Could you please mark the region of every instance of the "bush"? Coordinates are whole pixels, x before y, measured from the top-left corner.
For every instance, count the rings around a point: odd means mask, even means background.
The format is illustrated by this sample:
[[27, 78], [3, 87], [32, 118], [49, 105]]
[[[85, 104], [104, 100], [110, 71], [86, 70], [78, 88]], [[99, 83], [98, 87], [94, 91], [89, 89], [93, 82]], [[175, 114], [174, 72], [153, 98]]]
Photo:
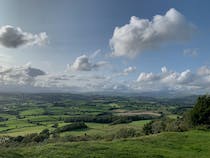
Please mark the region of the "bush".
[[133, 128], [124, 128], [120, 129], [115, 135], [114, 138], [124, 138], [133, 137], [137, 136], [137, 131]]
[[8, 118], [0, 117], [0, 122], [3, 122], [8, 120]]
[[50, 137], [50, 133], [48, 129], [46, 129], [42, 130], [39, 134], [35, 133], [32, 133], [25, 136], [21, 136], [13, 137], [12, 136], [11, 141], [18, 142], [28, 143], [33, 142], [38, 142], [36, 143], [42, 142]]
[[144, 125], [143, 130], [143, 131], [146, 135], [153, 134], [152, 126], [153, 122], [154, 121], [150, 121], [150, 122]]
[[34, 139], [32, 139], [38, 135], [37, 133], [32, 133], [30, 134], [29, 134], [25, 136], [24, 137], [22, 141], [24, 143], [28, 143], [33, 142]]
[[56, 123], [51, 126], [53, 128], [57, 128], [58, 127], [58, 123]]
[[83, 122], [73, 122], [75, 123], [68, 124], [62, 127], [57, 128], [55, 131], [57, 133], [59, 133], [69, 131], [81, 129], [85, 129], [89, 127]]
[[37, 143], [42, 142], [46, 139], [45, 135], [35, 135], [37, 136], [33, 137], [32, 141], [37, 142]]
[[18, 142], [23, 142], [21, 141], [25, 138], [22, 136], [16, 136], [18, 137], [14, 137], [13, 140], [13, 141]]
[[49, 137], [50, 133], [48, 129], [45, 129], [41, 131], [40, 134], [41, 135], [45, 135]]
[[165, 117], [159, 120], [155, 120], [151, 121], [148, 123], [144, 125], [143, 130], [144, 134], [146, 135], [159, 133], [164, 131], [177, 132], [181, 132], [186, 131], [190, 128], [191, 128], [187, 115], [185, 117], [185, 114], [182, 118], [174, 119], [172, 119]]
[[39, 135], [40, 139], [39, 137], [40, 141], [35, 141], [37, 142], [41, 142], [49, 138], [50, 137], [50, 133], [48, 129], [45, 129], [41, 131]]

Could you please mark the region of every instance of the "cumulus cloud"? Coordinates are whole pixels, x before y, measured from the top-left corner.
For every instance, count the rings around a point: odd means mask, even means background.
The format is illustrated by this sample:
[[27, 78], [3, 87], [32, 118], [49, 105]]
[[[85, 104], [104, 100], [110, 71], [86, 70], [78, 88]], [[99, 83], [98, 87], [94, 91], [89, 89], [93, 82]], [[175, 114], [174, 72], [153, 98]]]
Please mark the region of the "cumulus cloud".
[[194, 92], [201, 91], [206, 91], [210, 90], [210, 70], [208, 67], [204, 66], [197, 70], [197, 72], [193, 73], [192, 71], [188, 69], [182, 72], [170, 71], [168, 71], [166, 67], [162, 67], [161, 69], [161, 73], [157, 73], [157, 74], [151, 72], [147, 73], [143, 72], [139, 74], [139, 76], [136, 81], [137, 84], [135, 85], [137, 89], [140, 89], [146, 91], [146, 90], [150, 91], [155, 90], [174, 90], [191, 91], [191, 93], [194, 89]]
[[43, 45], [47, 43], [48, 41], [48, 37], [46, 33], [47, 32], [42, 32], [38, 34], [34, 34], [26, 32], [24, 32], [21, 28], [17, 27], [9, 26], [11, 25], [8, 25], [0, 27], [0, 45], [7, 48], [16, 48], [21, 46], [36, 45]]
[[67, 69], [75, 71], [90, 71], [94, 69], [97, 69], [104, 66], [108, 64], [106, 61], [100, 61], [96, 63], [94, 63], [90, 62], [90, 60], [88, 56], [84, 55], [77, 57], [75, 61], [72, 64], [68, 65], [67, 64]]
[[210, 70], [207, 66], [203, 66], [201, 67], [197, 70], [197, 74], [201, 76], [206, 76], [210, 75]]
[[138, 82], [145, 82], [154, 81], [158, 79], [160, 77], [156, 75], [154, 75], [151, 71], [150, 73], [146, 73], [142, 72], [143, 73], [140, 73], [139, 77], [137, 79]]
[[175, 9], [173, 8], [168, 10], [165, 15], [155, 15], [151, 21], [148, 19], [139, 19], [138, 17], [132, 16], [130, 20], [130, 23], [125, 25], [121, 27], [116, 27], [113, 34], [112, 38], [110, 40], [110, 46], [112, 50], [112, 54], [115, 56], [126, 56], [133, 57], [140, 53], [149, 49], [157, 48], [163, 44], [174, 41], [186, 41], [190, 39], [195, 29], [195, 26], [188, 22], [182, 14]]
[[14, 67], [10, 67], [0, 66], [0, 84], [3, 85], [32, 85], [35, 81], [35, 79], [36, 77], [46, 75], [46, 73], [40, 69], [34, 68], [28, 65], [23, 65], [25, 66]]
[[169, 70], [164, 66], [159, 73], [148, 72], [141, 72], [136, 80], [137, 81], [127, 80], [120, 80], [115, 77], [117, 76], [108, 76], [105, 74], [97, 75], [99, 74], [85, 73], [80, 73], [70, 74], [66, 73], [56, 74], [52, 74], [46, 73], [42, 70], [37, 68], [32, 67], [28, 64], [22, 66], [14, 67], [10, 67], [0, 66], [0, 86], [1, 90], [7, 90], [16, 91], [22, 88], [25, 90], [33, 92], [35, 90], [55, 91], [70, 92], [95, 92], [99, 91], [104, 92], [112, 91], [119, 92], [131, 92], [168, 91], [172, 90], [177, 92], [181, 91], [193, 93], [207, 93], [210, 89], [210, 68], [206, 66], [201, 67], [195, 72], [190, 71], [192, 70], [187, 69], [181, 72]]

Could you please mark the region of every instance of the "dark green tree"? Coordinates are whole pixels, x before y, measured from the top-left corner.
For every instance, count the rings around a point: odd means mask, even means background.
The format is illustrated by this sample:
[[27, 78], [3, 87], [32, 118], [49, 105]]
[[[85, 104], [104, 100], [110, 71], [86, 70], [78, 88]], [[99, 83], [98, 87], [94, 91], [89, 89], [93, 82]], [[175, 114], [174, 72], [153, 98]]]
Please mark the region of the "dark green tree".
[[210, 125], [210, 96], [208, 95], [203, 95], [205, 96], [200, 96], [197, 100], [197, 101], [194, 107], [191, 111], [190, 114], [190, 118], [193, 125]]

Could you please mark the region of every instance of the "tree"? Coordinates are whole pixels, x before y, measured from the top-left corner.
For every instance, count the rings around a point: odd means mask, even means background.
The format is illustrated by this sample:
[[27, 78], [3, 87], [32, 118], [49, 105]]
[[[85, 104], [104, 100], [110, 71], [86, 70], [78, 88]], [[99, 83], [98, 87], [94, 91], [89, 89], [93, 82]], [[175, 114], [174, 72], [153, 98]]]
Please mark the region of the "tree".
[[190, 115], [191, 120], [193, 125], [210, 125], [210, 96], [208, 95], [203, 95], [205, 96], [200, 96], [197, 100], [197, 101], [193, 109], [191, 110]]
[[153, 133], [152, 128], [152, 124], [155, 122], [153, 121], [148, 122], [150, 123], [145, 124], [143, 128], [143, 132], [147, 135], [152, 134]]
[[58, 128], [53, 132], [55, 132], [59, 133], [69, 131], [82, 129], [86, 129], [89, 127], [83, 122], [74, 122], [70, 124], [68, 124], [66, 125]]

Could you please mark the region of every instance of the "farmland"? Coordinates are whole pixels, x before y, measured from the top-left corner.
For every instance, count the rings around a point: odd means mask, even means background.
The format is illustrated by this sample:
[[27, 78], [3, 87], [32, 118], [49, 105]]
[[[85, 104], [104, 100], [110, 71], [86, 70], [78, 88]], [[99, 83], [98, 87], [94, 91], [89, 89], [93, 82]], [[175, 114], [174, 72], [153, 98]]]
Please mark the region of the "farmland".
[[[121, 96], [85, 95], [67, 94], [1, 94], [0, 97], [0, 138], [3, 143], [0, 152], [0, 157], [59, 157], [59, 153], [63, 152], [63, 157], [78, 157], [79, 154], [82, 157], [138, 157], [148, 157], [150, 151], [154, 157], [167, 157], [171, 156], [168, 152], [176, 152], [176, 150], [185, 150], [187, 144], [194, 140], [199, 141], [196, 137], [200, 136], [202, 138], [210, 133], [196, 130], [182, 133], [168, 132], [149, 136], [145, 136], [142, 131], [144, 126], [152, 120], [157, 120], [163, 118], [168, 118], [172, 120], [182, 116], [182, 114], [192, 108], [196, 99], [182, 98], [172, 99], [154, 98], [134, 96], [125, 97]], [[4, 139], [10, 139], [14, 139], [14, 143], [4, 143]], [[186, 139], [186, 143], [179, 147], [181, 139]], [[192, 151], [197, 151], [198, 145], [192, 146]], [[190, 154], [186, 152], [186, 156], [190, 156]], [[158, 148], [157, 143], [161, 144]]]
[[[168, 116], [173, 115], [175, 109], [181, 108], [181, 105], [174, 105], [167, 102], [163, 102], [163, 100], [155, 100], [150, 98], [145, 101], [144, 98], [132, 97], [95, 96], [80, 95], [64, 94], [2, 94], [0, 100], [0, 117], [5, 120], [0, 122], [0, 136], [6, 136], [4, 135], [14, 136], [23, 135], [35, 132], [39, 132], [44, 129], [54, 130], [52, 126], [56, 123], [58, 126], [62, 126], [72, 121], [81, 117], [85, 120], [81, 120], [87, 123], [89, 128], [85, 131], [81, 131], [66, 133], [61, 135], [71, 134], [75, 135], [87, 133], [88, 134], [103, 134], [116, 131], [118, 129], [125, 127], [130, 127], [135, 128], [140, 130], [144, 123], [149, 121], [150, 119], [154, 119], [162, 116], [163, 114]], [[131, 121], [127, 122], [123, 124], [123, 122], [119, 124], [111, 125], [109, 121], [104, 123], [84, 119], [88, 117], [111, 116], [118, 116], [124, 118], [131, 117], [138, 117]], [[186, 106], [191, 107], [187, 104]]]

